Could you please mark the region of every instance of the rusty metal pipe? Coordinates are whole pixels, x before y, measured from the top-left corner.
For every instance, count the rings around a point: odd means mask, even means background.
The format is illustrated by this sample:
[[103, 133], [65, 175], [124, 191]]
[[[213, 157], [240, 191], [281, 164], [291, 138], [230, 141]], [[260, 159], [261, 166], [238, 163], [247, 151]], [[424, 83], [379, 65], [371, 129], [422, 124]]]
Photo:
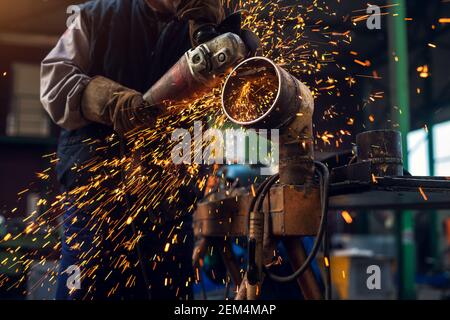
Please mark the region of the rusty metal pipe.
[[[297, 282], [306, 301], [307, 300], [322, 300], [323, 298], [322, 292], [311, 267], [309, 267], [302, 275], [297, 278]], [[301, 267], [304, 263], [307, 257], [306, 252], [301, 242], [301, 238], [297, 237], [289, 237], [285, 239], [284, 238], [283, 242], [286, 248], [289, 260], [293, 270], [296, 270]]]
[[[300, 81], [269, 59], [262, 57], [253, 57], [242, 62], [236, 66], [226, 80], [222, 94], [222, 108], [227, 117], [233, 122], [244, 127], [264, 129], [280, 129], [280, 146], [279, 150], [280, 161], [279, 165], [280, 183], [294, 185], [306, 184], [314, 174], [313, 155], [313, 137], [312, 118], [314, 107], [313, 97], [309, 89]], [[236, 101], [237, 92], [242, 92], [249, 81], [266, 78], [277, 78], [271, 82], [274, 91], [270, 103], [263, 106], [255, 106], [246, 112], [245, 117], [242, 117], [241, 110]]]
[[357, 152], [357, 162], [370, 162], [372, 174], [377, 177], [390, 176], [403, 176], [403, 167], [402, 140], [400, 131], [390, 130], [375, 130], [361, 133], [356, 136]]
[[230, 275], [232, 280], [236, 287], [239, 287], [242, 281], [240, 271], [239, 265], [232, 251], [232, 247], [230, 243], [231, 242], [226, 241], [223, 243], [224, 249], [225, 250], [221, 250], [221, 256], [224, 263]]

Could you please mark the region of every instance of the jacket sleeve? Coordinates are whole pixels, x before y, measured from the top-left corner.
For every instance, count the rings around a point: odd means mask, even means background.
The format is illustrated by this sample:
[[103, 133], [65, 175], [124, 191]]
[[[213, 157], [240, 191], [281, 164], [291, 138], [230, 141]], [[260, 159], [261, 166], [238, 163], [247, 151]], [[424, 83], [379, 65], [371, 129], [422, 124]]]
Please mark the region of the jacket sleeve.
[[89, 123], [83, 116], [81, 110], [81, 99], [85, 88], [92, 78], [86, 75], [89, 64], [89, 40], [88, 27], [80, 12], [72, 24], [61, 37], [56, 45], [42, 62], [41, 67], [40, 97], [41, 102], [53, 121], [58, 125], [68, 130], [74, 130], [84, 126]]

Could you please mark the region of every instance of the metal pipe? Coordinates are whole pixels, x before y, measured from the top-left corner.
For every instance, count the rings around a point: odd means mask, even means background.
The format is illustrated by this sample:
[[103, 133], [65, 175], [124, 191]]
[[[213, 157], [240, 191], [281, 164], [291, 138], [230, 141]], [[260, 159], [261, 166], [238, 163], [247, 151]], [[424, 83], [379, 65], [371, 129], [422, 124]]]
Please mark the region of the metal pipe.
[[[407, 147], [407, 135], [410, 129], [409, 89], [408, 52], [406, 22], [405, 23], [406, 11], [406, 0], [391, 0], [390, 3], [395, 5], [391, 6], [389, 18], [389, 52], [395, 54], [397, 59], [391, 59], [389, 64], [391, 83], [391, 104], [394, 108], [392, 110], [393, 117], [395, 121], [399, 125], [399, 129], [402, 133], [402, 141], [404, 161], [404, 167], [408, 170]], [[414, 240], [412, 236], [414, 228], [414, 214], [410, 211], [403, 211], [398, 217], [398, 228], [397, 240], [399, 251], [398, 255], [400, 275], [399, 296], [404, 299], [412, 299], [416, 297], [415, 282], [416, 265], [415, 258], [415, 247]]]
[[312, 118], [314, 107], [313, 97], [309, 89], [301, 82], [269, 59], [262, 57], [253, 57], [242, 62], [233, 70], [226, 80], [222, 93], [222, 108], [227, 117], [233, 122], [244, 127], [264, 129], [280, 129], [279, 164], [280, 184], [298, 185], [305, 184], [314, 174], [313, 155], [313, 137]]
[[403, 176], [402, 136], [399, 131], [391, 130], [375, 130], [361, 133], [356, 136], [357, 152], [357, 162], [371, 162], [371, 173], [377, 177], [390, 176]]
[[[227, 117], [233, 122], [244, 127], [264, 129], [280, 129], [279, 152], [279, 179], [281, 184], [296, 185], [303, 185], [310, 181], [314, 173], [312, 128], [313, 98], [311, 93], [306, 86], [272, 61], [263, 57], [253, 57], [242, 62], [232, 71], [226, 80], [222, 93], [222, 108]], [[264, 214], [256, 207], [250, 212], [249, 227], [249, 261], [248, 265], [246, 294], [247, 300], [256, 299], [259, 295], [259, 287], [262, 281], [262, 275], [264, 236]]]
[[230, 275], [232, 280], [236, 287], [239, 287], [242, 281], [241, 278], [239, 264], [238, 264], [232, 251], [232, 247], [229, 241], [224, 241], [223, 246], [223, 250], [221, 250], [221, 256], [226, 268], [228, 271]]

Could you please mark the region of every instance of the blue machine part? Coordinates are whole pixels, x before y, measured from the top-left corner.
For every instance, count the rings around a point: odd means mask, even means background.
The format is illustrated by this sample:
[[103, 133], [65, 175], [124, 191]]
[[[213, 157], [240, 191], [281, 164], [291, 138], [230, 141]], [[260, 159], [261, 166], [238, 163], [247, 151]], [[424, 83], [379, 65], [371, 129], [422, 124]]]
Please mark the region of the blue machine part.
[[223, 175], [228, 182], [233, 182], [239, 179], [239, 186], [246, 186], [250, 185], [256, 181], [259, 177], [259, 168], [251, 167], [248, 165], [232, 164], [234, 165], [228, 165], [221, 168], [218, 172], [218, 177]]

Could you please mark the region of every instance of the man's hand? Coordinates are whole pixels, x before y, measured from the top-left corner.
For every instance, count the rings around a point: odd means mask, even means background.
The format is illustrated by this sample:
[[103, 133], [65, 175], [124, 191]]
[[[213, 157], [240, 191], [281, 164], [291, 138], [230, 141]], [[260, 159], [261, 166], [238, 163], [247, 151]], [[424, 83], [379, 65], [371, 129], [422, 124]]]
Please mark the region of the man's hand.
[[135, 128], [152, 126], [156, 121], [157, 117], [161, 115], [165, 112], [165, 107], [161, 105], [152, 106], [145, 102], [141, 93], [125, 87], [109, 79], [100, 76], [92, 79], [87, 86], [83, 93], [81, 108], [83, 116], [86, 120], [112, 126], [117, 133], [123, 135]]
[[224, 17], [224, 12], [221, 0], [181, 0], [181, 1], [177, 9], [177, 17], [181, 20], [185, 20], [190, 22], [190, 33], [193, 46], [196, 46], [201, 43], [211, 39], [218, 35], [215, 31], [215, 27], [223, 21]]

